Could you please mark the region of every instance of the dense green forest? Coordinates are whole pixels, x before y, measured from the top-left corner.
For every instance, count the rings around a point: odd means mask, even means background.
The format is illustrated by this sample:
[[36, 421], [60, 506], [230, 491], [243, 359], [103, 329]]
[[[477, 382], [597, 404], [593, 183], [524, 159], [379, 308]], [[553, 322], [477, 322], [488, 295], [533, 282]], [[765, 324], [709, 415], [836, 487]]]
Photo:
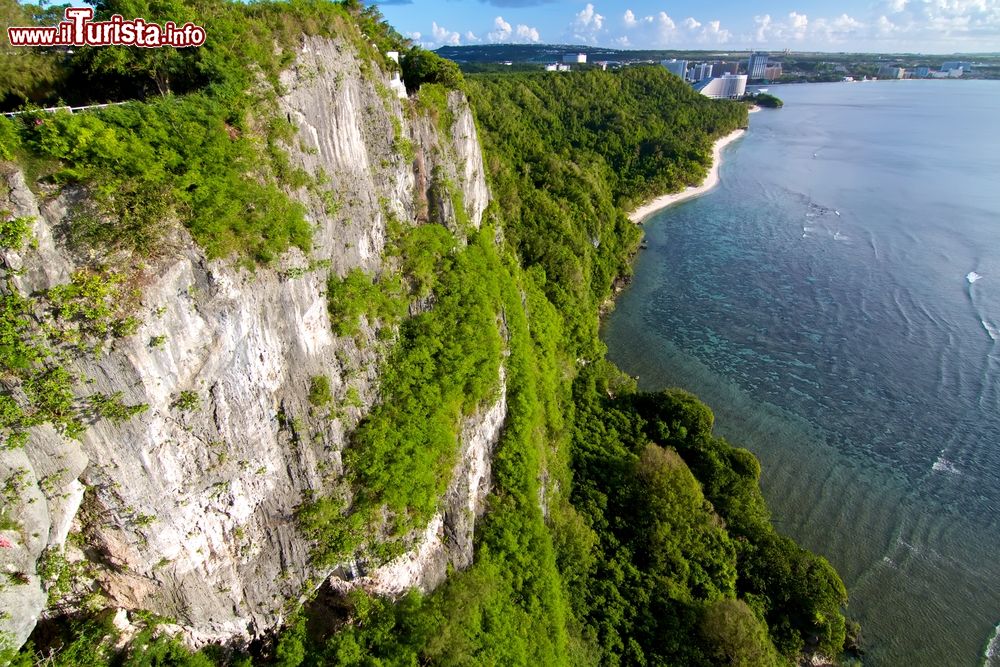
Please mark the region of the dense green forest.
[[615, 277], [630, 273], [629, 260], [641, 234], [624, 213], [648, 198], [701, 183], [710, 167], [713, 140], [747, 123], [746, 108], [738, 103], [714, 102], [696, 94], [681, 82], [671, 81], [663, 67], [644, 67], [615, 72], [572, 72], [563, 78], [544, 74], [479, 75], [468, 77], [468, 93], [482, 131], [481, 138], [493, 178], [491, 184], [494, 198], [503, 202], [504, 231], [525, 266], [544, 269], [546, 293], [565, 321], [573, 353], [595, 359], [600, 353], [596, 314]]
[[769, 108], [781, 108], [783, 105], [783, 101], [776, 96], [765, 93], [758, 93], [748, 97], [746, 101], [759, 106]]
[[[92, 113], [0, 118], [0, 160], [17, 162], [32, 179], [89, 186], [97, 210], [119, 222], [97, 226], [85, 215], [74, 221], [67, 239], [93, 251], [125, 251], [137, 262], [165, 250], [157, 222], [166, 215], [180, 220], [209, 255], [267, 270], [268, 263], [292, 246], [310, 250], [310, 231], [287, 189], [316, 186], [290, 165], [279, 144], [292, 130], [273, 110], [278, 73], [290, 63], [301, 33], [353, 37], [357, 50], [381, 69], [392, 68], [379, 53], [400, 48], [412, 105], [434, 105], [445, 88], [463, 89], [475, 112], [493, 200], [481, 230], [454, 233], [439, 225], [393, 221], [385, 274], [329, 276], [330, 320], [339, 333], [351, 334], [362, 314], [372, 314], [392, 341], [384, 370], [383, 395], [343, 455], [357, 500], [346, 510], [330, 497], [304, 498], [297, 519], [316, 544], [316, 562], [330, 564], [355, 550], [375, 530], [395, 537], [420, 524], [434, 509], [455, 453], [448, 450], [461, 416], [496, 393], [499, 363], [505, 366], [509, 415], [494, 456], [489, 510], [476, 528], [476, 562], [427, 596], [412, 592], [395, 601], [355, 592], [343, 599], [308, 602], [273, 639], [245, 651], [213, 646], [194, 655], [155, 631], [157, 619], [124, 649], [114, 649], [115, 630], [101, 610], [72, 618], [8, 658], [25, 666], [44, 653], [56, 665], [160, 665], [238, 663], [293, 665], [485, 664], [562, 665], [600, 664], [769, 665], [793, 663], [804, 651], [839, 658], [849, 634], [843, 613], [847, 593], [832, 566], [775, 532], [759, 489], [759, 465], [753, 455], [712, 435], [712, 412], [693, 396], [677, 390], [645, 395], [604, 358], [597, 317], [617, 277], [626, 275], [642, 231], [627, 220], [626, 211], [652, 195], [699, 183], [709, 170], [713, 140], [747, 123], [746, 106], [706, 99], [658, 66], [550, 75], [539, 73], [462, 75], [452, 63], [409, 46], [372, 8], [307, 0], [242, 4], [208, 0], [180, 0], [150, 6], [139, 0], [101, 0], [98, 12], [176, 19], [194, 15], [218, 39], [199, 50], [158, 55], [81, 49], [74, 57], [40, 53], [18, 79], [6, 79], [0, 93], [8, 107], [63, 99], [79, 102], [138, 99], [136, 103]], [[29, 313], [7, 287], [0, 351], [19, 350]], [[2, 0], [6, 17], [49, 23], [54, 8], [24, 7]], [[20, 364], [24, 383], [52, 372], [53, 364], [33, 358]], [[432, 293], [435, 307], [415, 317], [406, 317], [408, 303]], [[41, 402], [29, 413], [35, 423], [64, 417]], [[310, 394], [317, 406], [329, 400], [320, 381]], [[389, 527], [377, 523], [386, 508], [395, 519]], [[502, 315], [505, 341], [494, 324]]]

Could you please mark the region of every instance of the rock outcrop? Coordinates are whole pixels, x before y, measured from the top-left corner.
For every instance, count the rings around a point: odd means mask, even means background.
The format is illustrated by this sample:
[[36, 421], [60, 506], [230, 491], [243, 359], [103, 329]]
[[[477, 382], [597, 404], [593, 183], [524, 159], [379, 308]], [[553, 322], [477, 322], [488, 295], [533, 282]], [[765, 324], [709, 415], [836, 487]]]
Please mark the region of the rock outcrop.
[[[294, 193], [307, 207], [315, 229], [313, 253], [290, 252], [276, 267], [247, 271], [231, 261], [209, 259], [177, 225], [178, 251], [151, 261], [143, 271], [139, 329], [98, 357], [79, 355], [68, 362], [73, 375], [91, 380], [85, 392], [122, 393], [125, 404], [147, 404], [148, 410], [121, 424], [99, 419], [76, 441], [47, 426], [33, 428], [26, 447], [0, 452], [0, 485], [10, 481], [16, 490], [4, 512], [17, 524], [0, 530], [0, 567], [10, 575], [0, 590], [1, 629], [20, 645], [47, 607], [46, 583], [38, 575], [43, 561], [54, 553], [88, 566], [90, 582], [114, 608], [150, 611], [175, 620], [188, 643], [247, 641], [281, 624], [289, 605], [329, 577], [310, 563], [310, 543], [297, 529], [293, 515], [304, 494], [341, 473], [340, 454], [352, 430], [377, 398], [380, 344], [368, 326], [354, 337], [337, 337], [331, 329], [325, 294], [327, 271], [381, 271], [387, 219], [428, 220], [428, 208], [446, 182], [451, 194], [435, 221], [460, 230], [462, 224], [479, 225], [489, 199], [472, 112], [460, 93], [447, 98], [453, 121], [449, 129], [407, 100], [384, 94], [388, 75], [360, 65], [349, 40], [306, 38], [296, 64], [284, 74], [280, 109], [298, 128], [291, 157], [329, 192], [322, 197], [307, 189]], [[442, 508], [409, 555], [374, 572], [373, 590], [394, 594], [414, 585], [427, 589], [442, 581], [448, 562], [459, 568], [471, 562], [473, 526], [489, 485], [489, 456], [507, 413], [504, 394], [468, 420], [462, 433], [462, 457]], [[80, 262], [60, 243], [58, 231], [81, 191], [49, 192], [42, 202], [15, 167], [7, 165], [0, 181], [0, 208], [34, 219], [32, 249], [3, 252], [8, 267], [24, 270], [13, 280], [24, 295], [64, 283]], [[313, 376], [327, 376], [338, 408], [335, 416], [318, 413], [307, 400]]]

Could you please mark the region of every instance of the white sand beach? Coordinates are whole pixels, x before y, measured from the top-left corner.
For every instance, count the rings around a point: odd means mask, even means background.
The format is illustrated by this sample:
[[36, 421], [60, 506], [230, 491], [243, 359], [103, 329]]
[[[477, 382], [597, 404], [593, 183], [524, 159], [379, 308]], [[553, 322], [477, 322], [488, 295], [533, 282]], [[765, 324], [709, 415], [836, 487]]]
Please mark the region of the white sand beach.
[[745, 129], [739, 129], [717, 140], [714, 145], [712, 166], [705, 180], [701, 185], [694, 187], [689, 187], [682, 191], [657, 197], [636, 209], [629, 214], [629, 219], [634, 223], [640, 223], [657, 211], [679, 202], [705, 194], [718, 184], [722, 150], [745, 133]]

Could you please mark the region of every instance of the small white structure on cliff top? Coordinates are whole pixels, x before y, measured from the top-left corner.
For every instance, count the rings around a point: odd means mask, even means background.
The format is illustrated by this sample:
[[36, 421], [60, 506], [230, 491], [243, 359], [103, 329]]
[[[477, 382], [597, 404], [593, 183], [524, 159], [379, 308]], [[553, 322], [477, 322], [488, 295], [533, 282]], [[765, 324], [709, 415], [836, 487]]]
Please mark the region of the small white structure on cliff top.
[[[393, 72], [392, 78], [389, 83], [389, 88], [401, 99], [407, 98], [407, 93], [405, 85], [402, 80], [400, 72], [398, 71]], [[385, 55], [399, 65], [399, 52], [395, 51], [390, 51]]]

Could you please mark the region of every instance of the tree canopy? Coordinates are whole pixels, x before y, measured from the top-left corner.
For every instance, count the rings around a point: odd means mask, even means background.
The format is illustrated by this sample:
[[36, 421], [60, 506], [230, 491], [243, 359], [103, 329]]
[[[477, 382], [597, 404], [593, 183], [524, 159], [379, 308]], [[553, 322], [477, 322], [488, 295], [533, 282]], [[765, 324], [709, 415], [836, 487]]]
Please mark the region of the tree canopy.
[[461, 88], [464, 81], [462, 73], [457, 64], [452, 61], [444, 59], [435, 53], [418, 47], [413, 47], [402, 55], [401, 65], [403, 77], [408, 92], [412, 93], [418, 90], [423, 83], [441, 84], [447, 88], [456, 89]]

